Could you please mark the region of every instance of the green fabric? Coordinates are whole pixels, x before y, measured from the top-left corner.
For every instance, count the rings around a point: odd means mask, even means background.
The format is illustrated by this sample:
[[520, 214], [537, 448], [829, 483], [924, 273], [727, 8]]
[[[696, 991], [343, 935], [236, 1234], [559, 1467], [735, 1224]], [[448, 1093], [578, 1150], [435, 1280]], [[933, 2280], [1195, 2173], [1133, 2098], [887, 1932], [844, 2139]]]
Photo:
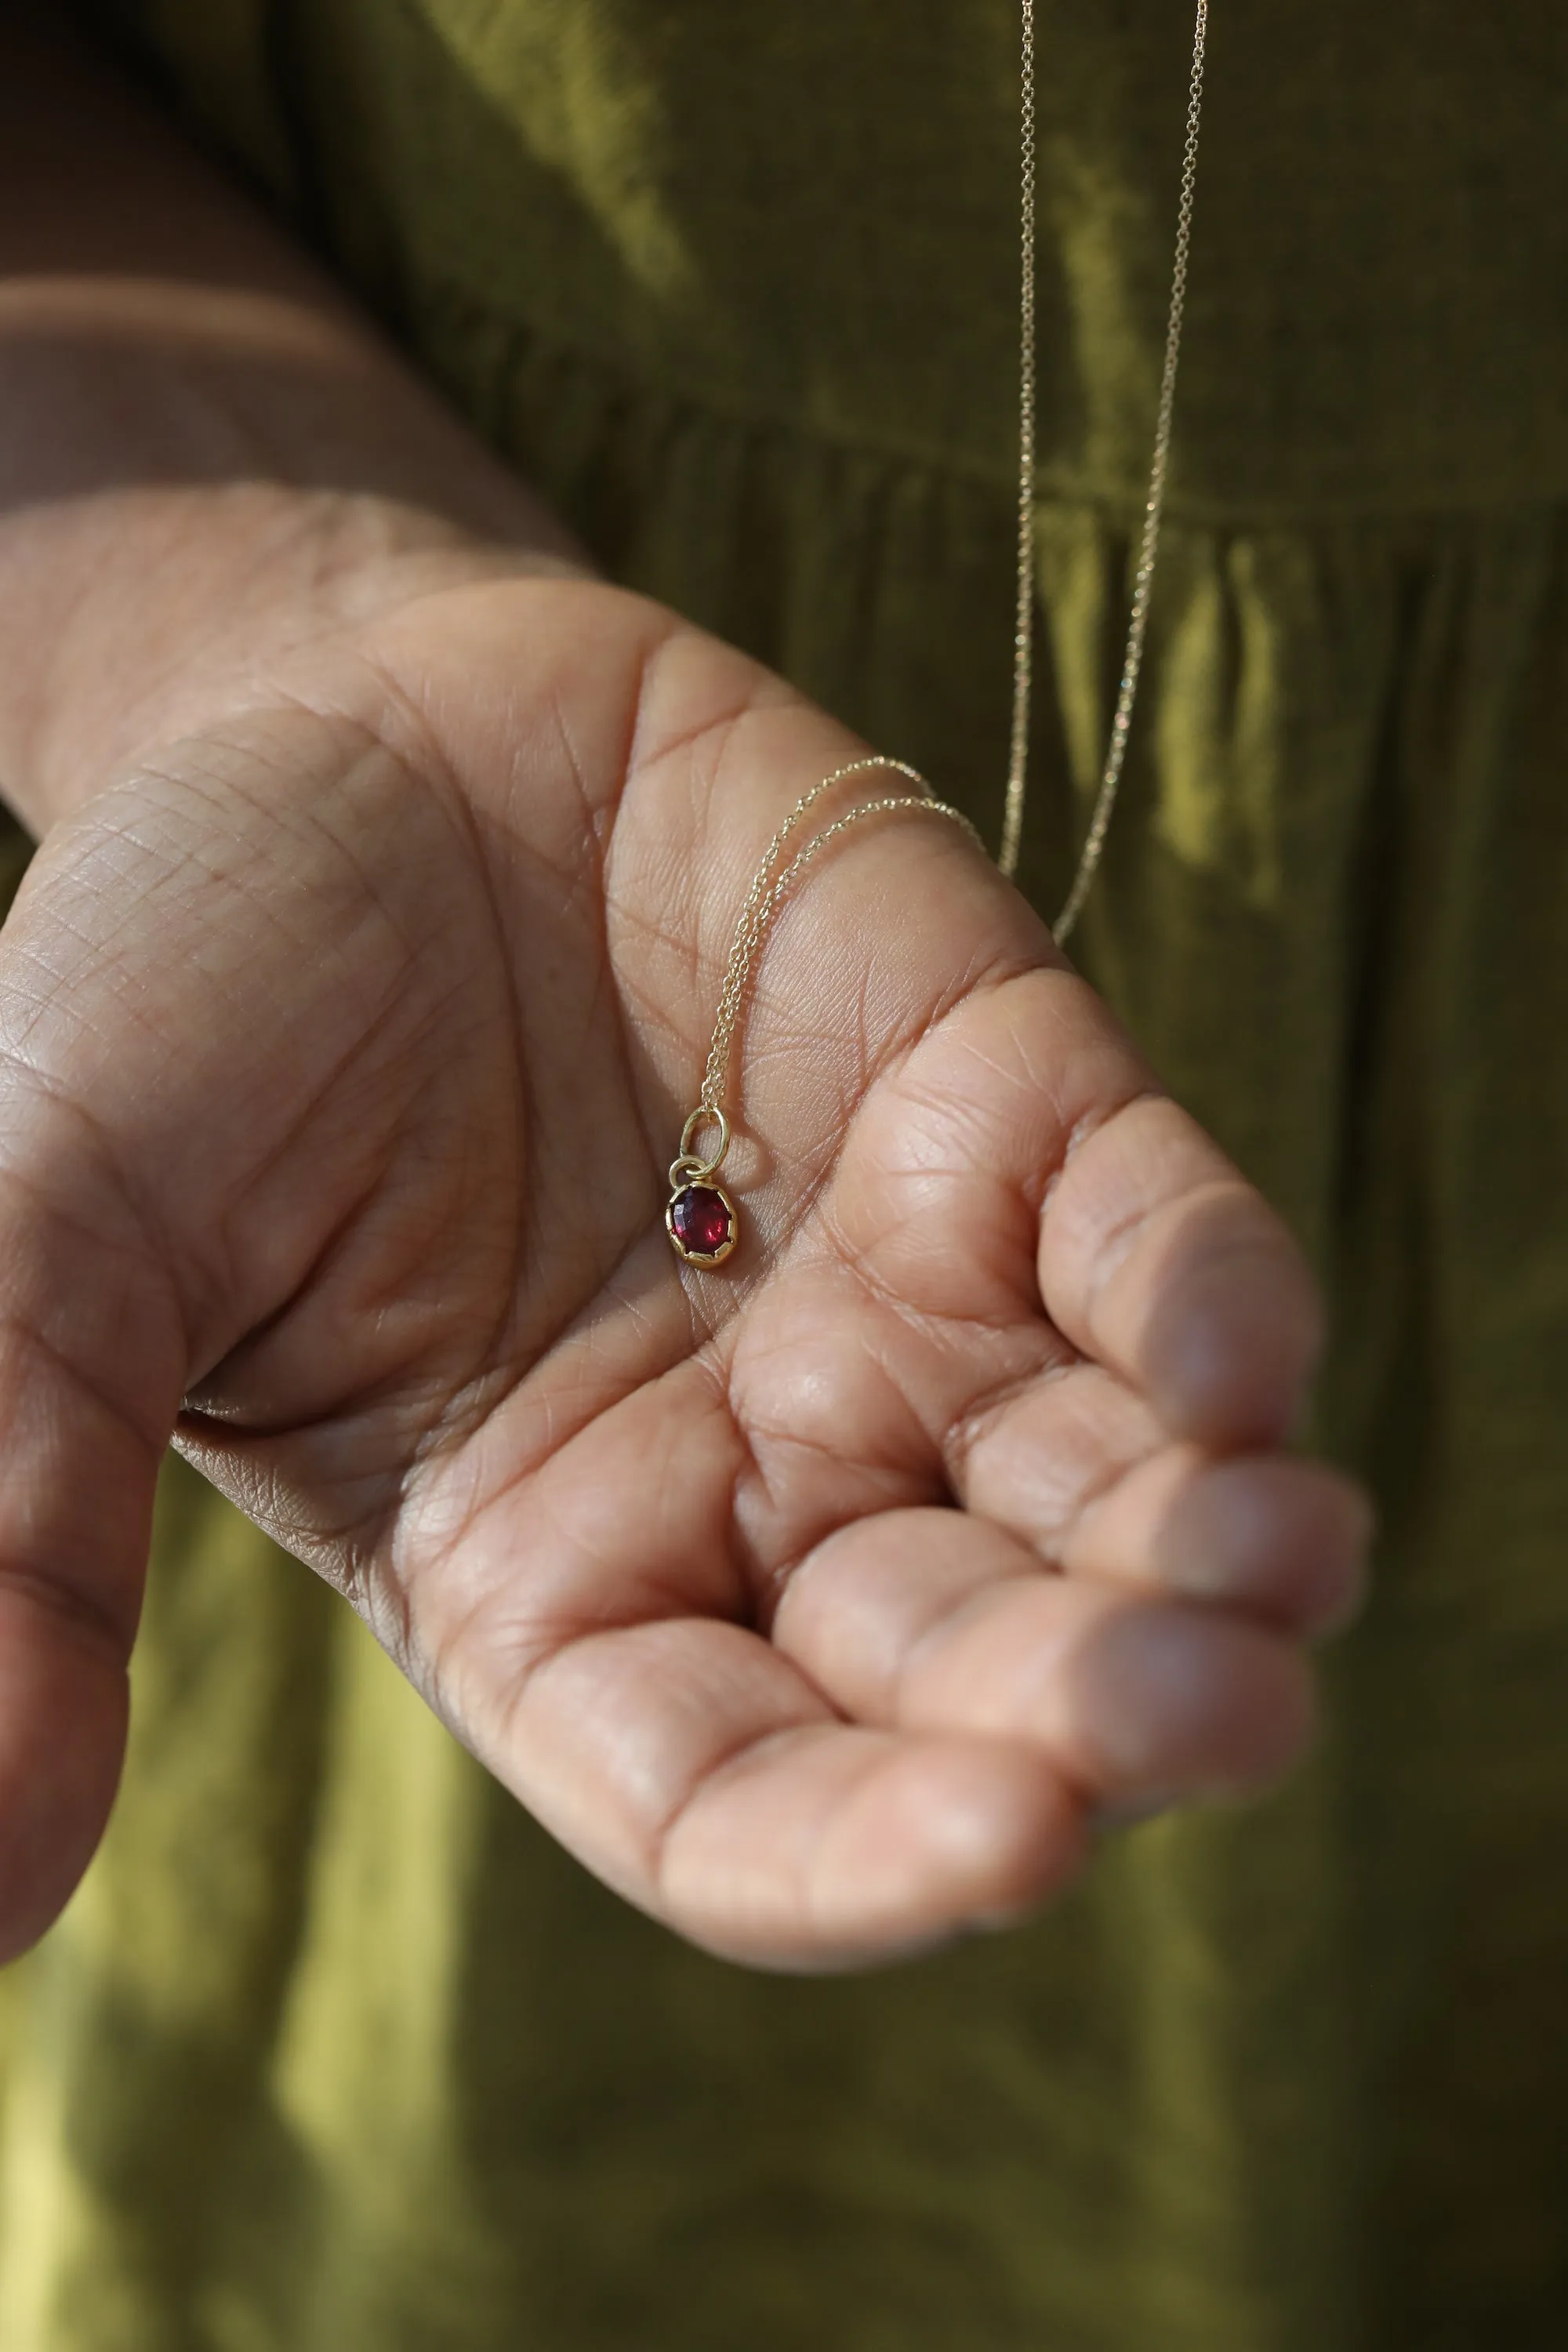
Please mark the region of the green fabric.
[[[1175, 1086], [1296, 1220], [1331, 1284], [1338, 1336], [1321, 1413], [1325, 1442], [1375, 1479], [1384, 1519], [1375, 1603], [1331, 1670], [1328, 1735], [1314, 1766], [1266, 1808], [1160, 1822], [1114, 1844], [1050, 1918], [901, 1971], [846, 1983], [772, 1981], [697, 1957], [604, 1894], [486, 1782], [326, 1594], [180, 1472], [166, 1486], [127, 1789], [105, 1852], [61, 1928], [7, 1981], [0, 2124], [0, 2339], [10, 2352], [1548, 2352], [1568, 2326], [1568, 20], [1558, 0], [1257, 0], [1216, 12], [1179, 454], [1144, 710], [1082, 955]], [[1009, 648], [1016, 18], [1010, 0], [121, 0], [200, 119], [270, 184], [483, 428], [533, 473], [615, 572], [742, 640], [995, 824]], [[1029, 872], [1047, 903], [1060, 887], [1105, 727], [1152, 410], [1189, 26], [1180, 0], [1041, 0], [1044, 665]]]

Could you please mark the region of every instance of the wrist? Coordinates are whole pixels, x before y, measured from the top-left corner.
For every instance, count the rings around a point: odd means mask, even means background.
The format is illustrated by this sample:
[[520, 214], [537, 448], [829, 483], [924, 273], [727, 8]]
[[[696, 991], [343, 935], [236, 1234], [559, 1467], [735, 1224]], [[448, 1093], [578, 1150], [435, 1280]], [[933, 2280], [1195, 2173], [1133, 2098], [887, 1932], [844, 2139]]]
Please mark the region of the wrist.
[[292, 652], [444, 586], [489, 578], [582, 572], [560, 533], [489, 540], [443, 514], [392, 497], [259, 482], [109, 490], [22, 509], [0, 520], [0, 754], [5, 800], [38, 835], [150, 752], [265, 696], [269, 675]]

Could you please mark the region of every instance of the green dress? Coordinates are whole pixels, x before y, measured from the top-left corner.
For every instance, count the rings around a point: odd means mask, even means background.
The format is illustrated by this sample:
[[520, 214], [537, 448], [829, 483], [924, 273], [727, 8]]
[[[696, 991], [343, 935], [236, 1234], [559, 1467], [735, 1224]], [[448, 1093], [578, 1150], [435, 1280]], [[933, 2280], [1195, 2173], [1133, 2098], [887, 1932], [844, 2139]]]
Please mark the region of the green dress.
[[[1218, 0], [1170, 525], [1125, 802], [1079, 946], [1163, 1073], [1292, 1217], [1325, 1275], [1337, 1322], [1320, 1434], [1376, 1484], [1384, 1517], [1375, 1600], [1330, 1669], [1329, 1732], [1312, 1767], [1262, 1809], [1172, 1817], [1109, 1845], [1082, 1886], [1036, 1926], [848, 1982], [773, 1981], [695, 1954], [600, 1890], [457, 1750], [338, 1603], [184, 1474], [166, 1484], [123, 1801], [82, 1895], [0, 2002], [0, 2341], [8, 2352], [1559, 2352], [1568, 2333], [1568, 16], [1559, 0]], [[1015, 310], [1016, 9], [1000, 0], [121, 0], [119, 16], [224, 148], [268, 186], [473, 420], [557, 501], [609, 570], [751, 646], [996, 826], [1007, 703]], [[1044, 660], [1027, 877], [1049, 908], [1067, 874], [1108, 719], [1154, 402], [1191, 20], [1184, 0], [1041, 0]]]

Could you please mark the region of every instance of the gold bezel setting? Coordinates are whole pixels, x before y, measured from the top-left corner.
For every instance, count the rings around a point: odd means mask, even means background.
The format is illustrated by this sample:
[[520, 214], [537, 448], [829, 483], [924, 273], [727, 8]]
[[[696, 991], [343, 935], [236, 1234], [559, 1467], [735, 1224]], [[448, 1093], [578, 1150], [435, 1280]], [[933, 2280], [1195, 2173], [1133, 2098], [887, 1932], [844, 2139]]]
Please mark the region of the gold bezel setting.
[[[739, 1220], [733, 1202], [721, 1186], [695, 1176], [678, 1185], [669, 1197], [665, 1214], [666, 1230], [676, 1254], [685, 1263], [704, 1271], [721, 1265], [731, 1256], [739, 1241]], [[686, 1193], [698, 1191], [710, 1193], [721, 1203], [728, 1221], [727, 1235], [718, 1249], [709, 1252], [697, 1251], [683, 1241], [676, 1227], [675, 1215], [679, 1202]]]

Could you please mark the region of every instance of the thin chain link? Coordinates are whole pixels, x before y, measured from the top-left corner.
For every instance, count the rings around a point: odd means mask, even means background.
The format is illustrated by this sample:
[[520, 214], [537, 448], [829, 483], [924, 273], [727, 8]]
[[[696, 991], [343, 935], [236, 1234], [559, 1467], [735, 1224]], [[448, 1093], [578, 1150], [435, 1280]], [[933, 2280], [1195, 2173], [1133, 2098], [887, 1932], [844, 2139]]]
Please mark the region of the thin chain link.
[[1037, 383], [1036, 289], [1037, 156], [1035, 35], [1035, 0], [1022, 0], [1020, 161], [1020, 299], [1019, 447], [1016, 527], [1016, 584], [1014, 677], [1008, 776], [998, 866], [1005, 877], [1015, 877], [1021, 845], [1027, 779], [1028, 741], [1033, 677], [1036, 569], [1034, 522], [1035, 510]]
[[[755, 873], [735, 925], [700, 1100], [702, 1108], [716, 1116], [722, 1104], [734, 1031], [743, 1006], [755, 961], [771, 920], [804, 868], [850, 827], [873, 815], [911, 811], [940, 816], [958, 824], [980, 844], [973, 825], [960, 811], [933, 798], [924, 778], [908, 763], [890, 757], [868, 756], [839, 767], [802, 795], [780, 824]], [[874, 771], [892, 772], [905, 777], [920, 788], [915, 793], [881, 796], [854, 807], [813, 836], [779, 872], [784, 849], [804, 817], [826, 794], [853, 775]]]
[[[1100, 786], [1071, 889], [1052, 930], [1063, 943], [1075, 927], [1098, 870], [1118, 796], [1145, 651], [1151, 600], [1165, 500], [1189, 269], [1208, 27], [1208, 0], [1197, 0], [1172, 286], [1153, 451], [1120, 688]], [[1036, 129], [1034, 0], [1023, 0], [1021, 142], [1022, 254], [1018, 591], [1012, 740], [1000, 866], [1010, 877], [1016, 869], [1023, 824], [1032, 679], [1035, 598], [1034, 526], [1035, 453], [1037, 364], [1035, 297]]]

